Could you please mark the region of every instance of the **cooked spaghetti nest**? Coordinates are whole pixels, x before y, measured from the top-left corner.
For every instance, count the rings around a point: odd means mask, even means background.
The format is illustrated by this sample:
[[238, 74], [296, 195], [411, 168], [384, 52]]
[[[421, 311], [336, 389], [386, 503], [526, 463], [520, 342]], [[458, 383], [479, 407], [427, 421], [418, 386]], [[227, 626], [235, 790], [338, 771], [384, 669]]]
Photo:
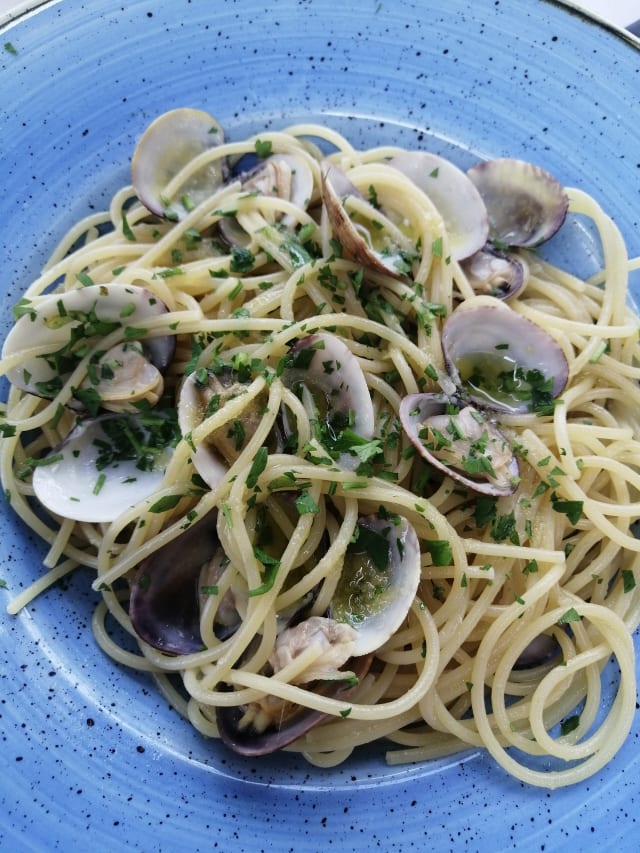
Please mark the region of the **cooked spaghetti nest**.
[[[496, 305], [496, 297], [475, 294], [462, 263], [451, 259], [444, 221], [427, 195], [387, 164], [395, 149], [358, 150], [324, 126], [308, 125], [259, 136], [272, 152], [294, 153], [310, 166], [314, 189], [306, 209], [228, 181], [177, 222], [150, 216], [127, 185], [115, 194], [108, 212], [82, 220], [69, 232], [25, 295], [36, 314], [40, 300], [94, 283], [146, 288], [168, 308], [142, 329], [141, 338], [174, 337], [176, 351], [164, 377], [163, 404], [173, 408], [186, 374], [221, 363], [244, 367], [243, 390], [177, 440], [163, 477], [153, 492], [107, 522], [76, 521], [38, 507], [32, 484], [33, 464], [66, 438], [78, 416], [67, 404], [92, 360], [89, 351], [51, 400], [11, 387], [5, 409], [1, 469], [3, 488], [15, 512], [48, 544], [47, 573], [10, 603], [11, 614], [80, 564], [94, 568], [101, 598], [92, 623], [98, 644], [113, 660], [150, 673], [167, 699], [205, 736], [218, 737], [217, 707], [243, 706], [256, 716], [297, 706], [323, 712], [323, 721], [286, 746], [320, 767], [344, 762], [357, 746], [380, 740], [389, 763], [420, 762], [483, 747], [514, 777], [534, 785], [556, 787], [581, 781], [611, 761], [629, 732], [635, 710], [634, 632], [640, 619], [640, 545], [631, 527], [638, 516], [640, 483], [638, 322], [626, 298], [629, 270], [635, 267], [613, 222], [585, 192], [569, 189], [570, 212], [590, 218], [602, 244], [603, 271], [586, 282], [522, 248], [531, 272], [527, 285], [505, 308], [538, 324], [556, 341], [568, 361], [568, 383], [550, 411], [497, 414], [497, 420], [519, 459], [519, 485], [509, 496], [480, 495], [428, 464], [400, 426], [399, 405], [407, 395], [450, 390], [441, 343], [442, 323], [456, 309]], [[420, 584], [400, 627], [376, 649], [367, 673], [350, 681], [346, 699], [300, 677], [327, 652], [313, 642], [275, 672], [269, 662], [284, 620], [295, 621], [304, 602], [306, 618], [329, 613], [345, 560], [362, 517], [406, 518], [419, 539]], [[199, 612], [200, 651], [170, 655], [138, 638], [128, 614], [129, 589], [138, 568], [208, 513], [224, 553], [223, 566]], [[296, 343], [316, 334], [338, 337], [361, 367], [373, 406], [375, 435], [354, 465], [343, 467], [326, 449], [303, 399], [283, 381], [279, 366]], [[382, 207], [404, 212], [399, 226], [417, 248], [404, 278], [366, 267], [342, 251], [323, 206], [320, 150], [329, 148], [322, 162], [334, 164]], [[194, 451], [249, 412], [258, 414], [216, 483], [205, 484], [194, 466]], [[249, 236], [242, 250], [231, 250], [217, 236], [218, 223], [232, 216]], [[237, 159], [256, 150], [257, 139], [212, 148], [204, 157]], [[218, 628], [225, 595], [241, 619], [234, 631], [222, 637]], [[284, 409], [291, 432], [284, 448], [269, 445]], [[614, 699], [608, 699], [602, 673], [607, 664], [619, 673]], [[2, 361], [2, 373], [34, 355], [27, 346]], [[113, 639], [112, 620], [123, 628], [122, 645]], [[350, 661], [336, 677], [349, 680]], [[110, 337], [123, 340], [125, 323]]]

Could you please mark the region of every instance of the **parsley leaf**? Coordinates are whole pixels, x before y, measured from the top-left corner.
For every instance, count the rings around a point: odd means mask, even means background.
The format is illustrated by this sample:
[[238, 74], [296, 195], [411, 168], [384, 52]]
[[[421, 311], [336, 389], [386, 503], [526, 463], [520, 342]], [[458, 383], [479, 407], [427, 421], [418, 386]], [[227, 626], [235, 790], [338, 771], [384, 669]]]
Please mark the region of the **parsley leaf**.
[[246, 479], [246, 484], [249, 489], [253, 489], [256, 485], [260, 475], [265, 470], [268, 459], [268, 450], [266, 446], [260, 447], [255, 456]]
[[434, 566], [447, 566], [451, 564], [453, 559], [453, 554], [449, 540], [423, 540], [423, 544], [425, 548], [431, 556], [432, 560]]
[[558, 619], [557, 624], [559, 626], [573, 622], [580, 621], [582, 617], [579, 615], [575, 608], [572, 607], [568, 610]]
[[305, 490], [295, 499], [295, 505], [300, 515], [308, 513], [317, 514], [320, 510], [319, 506], [308, 492]]
[[264, 159], [268, 157], [272, 154], [272, 142], [268, 140], [263, 140], [257, 139], [255, 143], [254, 148], [255, 152], [259, 158]]
[[574, 715], [567, 718], [561, 722], [561, 734], [566, 735], [575, 730], [579, 726], [580, 722], [580, 715]]
[[387, 570], [389, 563], [389, 542], [385, 534], [359, 523], [356, 528], [355, 535], [355, 540], [350, 543], [347, 549], [349, 553], [356, 554], [367, 554], [371, 559], [376, 568], [380, 571]]
[[632, 570], [624, 569], [622, 571], [623, 587], [624, 593], [631, 592], [636, 586], [636, 582], [634, 574]]
[[149, 507], [149, 511], [153, 513], [162, 513], [175, 508], [181, 499], [181, 495], [173, 494], [175, 495], [167, 495], [159, 499]]
[[497, 498], [489, 496], [479, 495], [476, 500], [474, 515], [475, 522], [478, 528], [481, 528], [496, 518], [496, 512]]
[[264, 581], [260, 586], [253, 589], [248, 590], [248, 596], [253, 597], [267, 593], [273, 586], [278, 571], [280, 567], [280, 561], [270, 555], [258, 546], [254, 546], [253, 551], [254, 555], [259, 562], [261, 562], [265, 569], [263, 577]]
[[253, 253], [247, 248], [239, 246], [235, 246], [232, 250], [232, 257], [230, 265], [231, 272], [238, 273], [248, 272], [252, 270], [255, 260]]
[[552, 509], [557, 512], [567, 515], [570, 522], [574, 525], [578, 523], [582, 515], [583, 507], [583, 501], [567, 500], [561, 500], [554, 496], [552, 498]]

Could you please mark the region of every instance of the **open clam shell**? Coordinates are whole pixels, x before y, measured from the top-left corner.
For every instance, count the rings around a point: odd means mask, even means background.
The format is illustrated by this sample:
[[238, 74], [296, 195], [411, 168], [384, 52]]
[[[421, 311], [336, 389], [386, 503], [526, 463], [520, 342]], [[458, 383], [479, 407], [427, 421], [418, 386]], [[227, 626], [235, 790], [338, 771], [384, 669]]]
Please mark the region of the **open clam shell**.
[[536, 412], [541, 413], [553, 405], [553, 400], [559, 396], [568, 381], [569, 368], [567, 359], [562, 348], [543, 328], [501, 303], [490, 305], [457, 308], [445, 321], [442, 331], [442, 347], [448, 372], [459, 390], [460, 396], [484, 407], [512, 413]]
[[353, 654], [360, 657], [381, 647], [398, 629], [405, 619], [416, 594], [420, 578], [420, 547], [415, 528], [404, 518], [399, 516], [387, 517], [372, 515], [360, 519], [357, 526], [357, 536], [348, 548], [340, 579], [333, 597], [331, 607], [333, 620], [349, 624], [355, 631]]
[[481, 295], [489, 295], [503, 300], [507, 300], [521, 292], [527, 283], [529, 276], [529, 268], [524, 258], [517, 256], [512, 252], [505, 252], [488, 244], [463, 261], [462, 267], [475, 293]]
[[[270, 156], [249, 171], [238, 176], [242, 192], [255, 193], [269, 197], [276, 197], [292, 203], [302, 211], [306, 210], [311, 200], [314, 188], [314, 180], [312, 171], [306, 160], [295, 154], [277, 153]], [[220, 234], [229, 246], [247, 245], [251, 238], [234, 217], [229, 216], [220, 220], [219, 225]], [[280, 225], [286, 228], [292, 228], [296, 225], [295, 217], [287, 213], [278, 218]]]
[[299, 340], [291, 348], [282, 377], [284, 383], [300, 394], [312, 420], [316, 421], [321, 443], [335, 456], [341, 467], [351, 470], [359, 464], [358, 456], [344, 448], [343, 437], [347, 428], [358, 438], [369, 440], [373, 437], [375, 429], [375, 418], [373, 404], [365, 376], [356, 357], [339, 337], [326, 333], [318, 333]]
[[427, 195], [442, 217], [448, 237], [448, 250], [452, 259], [459, 260], [469, 257], [482, 248], [487, 241], [489, 229], [487, 211], [481, 195], [472, 180], [461, 170], [445, 158], [426, 152], [415, 152], [405, 151], [388, 160], [389, 165], [399, 170]]
[[444, 394], [411, 394], [401, 401], [399, 415], [404, 430], [419, 453], [434, 467], [476, 492], [494, 496], [513, 494], [519, 484], [519, 465], [509, 439], [479, 410], [460, 401], [453, 401]]
[[51, 452], [33, 471], [33, 490], [41, 504], [58, 515], [79, 521], [94, 522], [111, 522], [127, 509], [152, 494], [161, 484], [172, 450], [170, 443], [158, 450], [153, 464], [137, 455], [132, 445], [126, 446], [125, 434], [134, 435], [136, 447], [143, 446], [148, 432], [137, 416], [109, 414], [80, 422], [60, 445]]
[[190, 108], [179, 108], [162, 114], [150, 124], [139, 140], [132, 158], [131, 172], [133, 186], [142, 204], [152, 213], [172, 219], [182, 219], [191, 208], [207, 198], [224, 180], [228, 171], [224, 160], [214, 159], [198, 170], [169, 198], [166, 193], [167, 186], [178, 173], [200, 154], [224, 143], [224, 133], [215, 118], [203, 111]]
[[[256, 398], [249, 400], [233, 420], [212, 431], [195, 449], [192, 459], [199, 474], [211, 488], [215, 487], [238, 456], [260, 423], [267, 398], [267, 393], [261, 393]], [[230, 369], [215, 373], [212, 369], [200, 368], [187, 376], [181, 386], [178, 399], [178, 418], [182, 433], [187, 435], [208, 417], [224, 407], [227, 401], [241, 399], [246, 391], [246, 386], [234, 378]], [[280, 435], [274, 434], [276, 445]]]
[[[246, 706], [217, 707], [216, 712], [216, 721], [219, 735], [225, 744], [236, 753], [246, 756], [256, 756], [267, 755], [282, 749], [321, 723], [332, 717], [322, 712], [283, 702], [279, 711], [279, 723], [258, 732], [251, 724], [243, 726], [243, 719], [246, 714]], [[314, 685], [314, 693], [338, 699], [348, 700], [356, 688], [349, 680], [322, 682]], [[358, 680], [363, 679], [371, 666], [372, 654], [348, 660], [348, 666]]]
[[536, 246], [548, 239], [560, 228], [566, 216], [569, 203], [568, 197], [562, 185], [549, 173], [537, 165], [517, 159], [500, 158], [482, 162], [469, 169], [467, 174], [477, 188], [486, 206], [489, 219], [489, 238], [498, 245], [529, 247]]
[[[285, 631], [279, 639], [289, 643], [288, 632], [295, 646], [288, 656], [294, 658], [303, 646], [306, 637], [313, 641], [317, 622], [330, 622], [344, 628], [351, 639], [343, 644], [344, 653], [337, 663], [341, 663], [360, 680], [367, 672], [371, 664], [373, 651], [383, 645], [405, 620], [416, 594], [420, 578], [420, 549], [416, 532], [406, 519], [397, 517], [389, 518], [376, 515], [359, 519], [356, 539], [348, 549], [340, 580], [332, 601], [330, 620], [314, 617], [298, 622], [293, 632]], [[328, 718], [326, 714], [267, 697], [259, 707], [235, 706], [217, 708], [216, 719], [220, 736], [231, 749], [245, 755], [265, 755], [282, 748]], [[309, 682], [314, 693], [347, 700], [355, 686], [335, 672], [332, 677], [317, 678]], [[307, 635], [304, 626], [314, 621]]]
[[[7, 377], [17, 388], [42, 397], [54, 397], [88, 349], [97, 344], [103, 337], [127, 326], [144, 328], [145, 321], [168, 311], [166, 305], [148, 289], [130, 285], [112, 283], [92, 285], [42, 297], [34, 301], [32, 307], [22, 305], [23, 313], [6, 337], [2, 351], [3, 357], [13, 356], [23, 351], [37, 350], [37, 354], [25, 357], [19, 364], [7, 371]], [[145, 339], [141, 344], [146, 358], [162, 373], [170, 363], [175, 349], [175, 339], [172, 335]]]
[[324, 206], [335, 235], [347, 253], [362, 265], [402, 280], [407, 276], [408, 260], [416, 255], [416, 248], [412, 240], [408, 237], [381, 211], [368, 202], [345, 174], [336, 165], [324, 164], [322, 178], [322, 193]]
[[199, 651], [203, 646], [200, 630], [200, 586], [204, 568], [220, 547], [216, 526], [217, 513], [212, 511], [142, 562], [137, 569], [132, 583], [129, 606], [129, 615], [135, 631], [146, 643], [168, 654], [189, 654]]

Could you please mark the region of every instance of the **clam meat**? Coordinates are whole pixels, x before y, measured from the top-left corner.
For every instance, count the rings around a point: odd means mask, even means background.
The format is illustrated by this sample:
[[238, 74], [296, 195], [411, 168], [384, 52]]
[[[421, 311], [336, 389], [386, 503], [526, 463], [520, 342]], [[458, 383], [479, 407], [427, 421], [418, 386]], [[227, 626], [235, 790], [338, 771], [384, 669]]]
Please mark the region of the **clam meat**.
[[118, 344], [100, 355], [91, 363], [90, 374], [80, 385], [81, 389], [93, 388], [99, 396], [101, 407], [107, 410], [136, 412], [141, 401], [145, 401], [151, 407], [155, 406], [161, 398], [164, 388], [163, 374], [148, 360], [140, 340]]
[[476, 407], [437, 393], [408, 395], [401, 401], [399, 413], [403, 429], [419, 453], [433, 466], [474, 491], [495, 496], [508, 495], [515, 491], [519, 482], [519, 465], [510, 441], [487, 416]]
[[501, 299], [506, 300], [521, 292], [528, 280], [529, 274], [529, 267], [524, 257], [498, 249], [489, 243], [462, 262], [462, 268], [474, 292], [479, 295], [488, 295]]
[[[357, 533], [347, 551], [339, 582], [333, 597], [330, 616], [313, 616], [299, 621], [279, 634], [274, 651], [269, 662], [274, 674], [315, 645], [317, 658], [295, 678], [294, 683], [308, 684], [310, 689], [323, 695], [346, 699], [353, 688], [348, 678], [358, 681], [369, 669], [374, 651], [381, 647], [404, 622], [416, 594], [420, 578], [420, 548], [416, 531], [405, 518], [374, 515], [361, 518], [357, 527]], [[245, 755], [263, 755], [281, 749], [327, 718], [325, 714], [286, 703], [276, 697], [267, 696], [260, 701], [243, 706], [217, 708], [216, 717], [220, 736], [233, 750]]]

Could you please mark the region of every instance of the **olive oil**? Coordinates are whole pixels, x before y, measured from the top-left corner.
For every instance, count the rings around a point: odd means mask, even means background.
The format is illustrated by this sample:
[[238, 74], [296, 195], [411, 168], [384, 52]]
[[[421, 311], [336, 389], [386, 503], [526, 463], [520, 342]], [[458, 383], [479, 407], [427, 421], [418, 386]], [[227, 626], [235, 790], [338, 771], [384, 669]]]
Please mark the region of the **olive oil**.
[[383, 611], [389, 598], [392, 594], [391, 578], [387, 570], [381, 570], [369, 554], [365, 552], [355, 553], [348, 551], [346, 557], [341, 576], [332, 601], [333, 615], [337, 621], [346, 622], [354, 626], [371, 616]]
[[520, 407], [523, 402], [532, 400], [533, 388], [523, 367], [505, 352], [482, 352], [467, 354], [460, 358], [456, 364], [464, 387], [476, 397], [485, 399], [489, 403], [494, 402], [503, 406]]

